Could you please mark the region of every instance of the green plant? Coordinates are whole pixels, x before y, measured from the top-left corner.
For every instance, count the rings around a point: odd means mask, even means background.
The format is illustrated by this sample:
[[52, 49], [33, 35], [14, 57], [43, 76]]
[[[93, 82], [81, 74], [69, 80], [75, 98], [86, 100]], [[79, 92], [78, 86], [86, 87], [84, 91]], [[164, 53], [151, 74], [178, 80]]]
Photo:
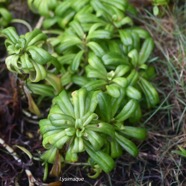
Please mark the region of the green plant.
[[41, 157], [45, 165], [45, 179], [48, 171], [48, 163], [53, 163], [52, 174], [57, 175], [60, 173], [62, 164], [75, 162], [79, 160], [79, 154], [85, 152], [88, 156], [87, 164], [93, 167], [96, 175], [90, 175], [92, 178], [98, 176], [102, 170], [107, 173], [111, 171], [115, 166], [114, 159], [120, 157], [124, 150], [134, 157], [138, 155], [138, 149], [132, 139], [142, 140], [146, 139], [147, 133], [146, 128], [141, 128], [135, 125], [141, 118], [145, 102], [148, 109], [154, 107], [159, 101], [158, 93], [150, 81], [154, 74], [154, 69], [148, 62], [154, 46], [153, 40], [147, 31], [141, 28], [134, 26], [132, 20], [128, 14], [134, 14], [135, 10], [127, 1], [121, 0], [108, 1], [104, 0], [88, 0], [84, 1], [78, 0], [70, 0], [46, 2], [41, 1], [28, 1], [29, 6], [33, 11], [41, 14], [44, 18], [40, 28], [48, 28], [45, 32], [51, 34], [47, 37], [41, 30], [36, 29], [19, 37], [14, 28], [10, 27], [3, 30], [2, 32], [7, 38], [5, 44], [9, 55], [6, 60], [6, 64], [8, 69], [18, 74], [21, 80], [25, 83], [27, 87], [33, 94], [37, 94], [42, 97], [54, 97], [47, 119], [40, 120], [39, 124], [41, 133], [43, 138], [43, 145], [47, 150]]
[[12, 16], [8, 10], [3, 6], [0, 4], [0, 28], [6, 27], [10, 22], [12, 20]]
[[45, 0], [47, 1], [39, 0], [28, 0], [28, 5], [33, 12], [35, 13], [39, 13], [40, 15], [47, 16], [52, 16], [52, 11], [57, 5], [57, 1], [59, 0]]
[[[43, 49], [47, 47], [46, 42], [47, 36], [37, 29], [31, 32], [29, 32], [22, 36], [18, 36], [14, 27], [9, 27], [2, 30], [2, 34], [7, 37], [5, 44], [8, 52], [8, 56], [5, 61], [7, 67], [10, 71], [18, 74], [20, 79], [25, 82], [25, 88], [29, 88], [30, 91], [37, 95], [44, 96], [53, 96], [59, 93], [61, 88], [60, 80], [56, 73], [60, 70], [60, 65], [56, 58], [52, 56], [49, 52]], [[25, 91], [29, 100], [30, 100], [29, 106], [31, 111], [40, 116], [40, 112], [34, 102], [30, 96], [28, 91]], [[34, 107], [32, 106], [34, 103]]]
[[175, 153], [183, 157], [186, 157], [186, 149], [180, 146], [178, 146], [179, 150], [174, 150], [173, 153]]
[[167, 6], [169, 4], [169, 0], [153, 0], [153, 2], [152, 2], [154, 7], [153, 8], [153, 12], [155, 16], [156, 14], [156, 16], [164, 12], [160, 11], [160, 8], [158, 7]]

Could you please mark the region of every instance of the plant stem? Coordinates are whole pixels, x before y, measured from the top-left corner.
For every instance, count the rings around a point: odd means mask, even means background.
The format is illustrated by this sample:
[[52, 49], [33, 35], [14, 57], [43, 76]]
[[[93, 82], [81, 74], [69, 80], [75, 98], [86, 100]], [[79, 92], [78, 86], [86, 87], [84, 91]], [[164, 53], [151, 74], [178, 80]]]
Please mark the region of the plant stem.
[[11, 23], [18, 23], [22, 24], [27, 27], [27, 28], [31, 33], [32, 29], [32, 28], [30, 24], [24, 20], [20, 19], [12, 19]]
[[35, 27], [35, 28], [40, 29], [42, 25], [44, 18], [45, 17], [41, 16], [38, 21]]

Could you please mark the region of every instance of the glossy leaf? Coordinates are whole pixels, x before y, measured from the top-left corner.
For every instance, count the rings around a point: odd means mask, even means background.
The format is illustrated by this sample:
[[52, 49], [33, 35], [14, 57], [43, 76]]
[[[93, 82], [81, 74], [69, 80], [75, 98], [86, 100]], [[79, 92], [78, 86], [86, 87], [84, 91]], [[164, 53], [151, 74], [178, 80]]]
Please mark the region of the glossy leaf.
[[97, 81], [93, 80], [89, 82], [82, 87], [86, 88], [88, 91], [95, 90], [100, 90], [104, 85], [105, 87], [106, 83], [104, 80], [95, 80]]
[[104, 172], [109, 173], [115, 166], [114, 160], [107, 154], [101, 151], [96, 151], [92, 149], [89, 143], [86, 143], [85, 146], [85, 148], [90, 157], [99, 165]]
[[139, 60], [140, 64], [142, 64], [146, 62], [152, 52], [152, 51], [154, 47], [154, 43], [152, 38], [149, 38], [145, 40], [140, 51]]
[[138, 149], [136, 145], [130, 140], [121, 135], [117, 133], [115, 134], [116, 136], [116, 140], [121, 146], [121, 147], [131, 155], [135, 157], [138, 155]]
[[98, 106], [99, 114], [102, 119], [107, 122], [111, 122], [110, 121], [112, 117], [112, 111], [111, 98], [108, 94], [101, 92], [98, 95]]
[[106, 86], [107, 92], [110, 96], [117, 98], [120, 96], [121, 92], [120, 91], [120, 87], [118, 85], [114, 84], [111, 84]]
[[72, 63], [71, 67], [72, 71], [77, 71], [80, 65], [82, 57], [84, 53], [84, 51], [81, 51], [77, 53], [72, 62]]
[[122, 129], [120, 132], [125, 135], [139, 140], [145, 140], [147, 137], [147, 130], [145, 128], [141, 128], [129, 126], [125, 126], [123, 131]]
[[101, 148], [104, 144], [104, 138], [100, 135], [90, 129], [91, 130], [87, 129], [86, 130], [86, 136], [85, 136], [86, 138], [90, 143], [92, 147], [95, 151], [100, 150]]
[[111, 124], [103, 122], [101, 122], [97, 124], [93, 124], [86, 126], [86, 129], [93, 131], [98, 132], [109, 135], [110, 136], [114, 137], [115, 133], [114, 128]]
[[120, 112], [115, 118], [117, 121], [123, 121], [129, 118], [133, 114], [136, 109], [137, 105], [137, 102], [134, 100], [132, 99], [128, 101]]

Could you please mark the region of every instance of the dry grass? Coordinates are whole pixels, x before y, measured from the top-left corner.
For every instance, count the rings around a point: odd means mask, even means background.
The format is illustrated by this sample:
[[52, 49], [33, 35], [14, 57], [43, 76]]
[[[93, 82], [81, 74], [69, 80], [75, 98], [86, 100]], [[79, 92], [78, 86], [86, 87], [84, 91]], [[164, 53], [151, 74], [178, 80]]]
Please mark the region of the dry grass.
[[186, 176], [185, 178], [186, 171], [185, 166], [186, 162], [185, 159], [172, 152], [174, 150], [179, 146], [186, 147], [186, 23], [185, 25], [186, 17], [186, 3], [184, 3], [180, 6], [178, 6], [178, 1], [174, 1], [169, 9], [164, 9], [164, 15], [161, 17], [156, 17], [146, 10], [140, 11], [140, 16], [137, 20], [150, 32], [155, 41], [156, 47], [154, 55], [157, 59], [154, 65], [156, 67], [157, 73], [156, 83], [161, 97], [161, 104], [153, 111], [149, 112], [146, 114], [144, 123], [149, 130], [149, 138], [141, 147], [141, 152], [138, 159], [135, 163], [137, 167], [137, 170], [131, 169], [132, 174], [135, 175], [132, 183], [126, 183], [126, 185], [161, 185], [170, 186], [168, 185], [179, 186], [186, 185]]

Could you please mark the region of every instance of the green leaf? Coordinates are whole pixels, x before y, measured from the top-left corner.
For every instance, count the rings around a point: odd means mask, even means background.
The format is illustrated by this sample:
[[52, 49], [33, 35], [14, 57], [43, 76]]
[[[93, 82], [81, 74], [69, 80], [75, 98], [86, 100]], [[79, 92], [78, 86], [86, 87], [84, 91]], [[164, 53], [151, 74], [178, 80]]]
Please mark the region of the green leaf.
[[145, 140], [147, 137], [147, 130], [145, 128], [141, 128], [129, 126], [124, 126], [124, 129], [119, 131], [121, 132], [121, 133], [129, 137], [130, 137], [140, 140]]
[[92, 41], [93, 42], [88, 42], [87, 46], [91, 49], [94, 54], [99, 57], [102, 57], [105, 53], [102, 47], [97, 43]]
[[43, 49], [35, 46], [31, 46], [27, 48], [27, 50], [31, 57], [33, 61], [42, 65], [47, 63], [48, 62], [52, 59], [51, 55], [46, 51]]
[[131, 50], [128, 54], [128, 57], [131, 58], [131, 62], [134, 67], [138, 67], [137, 66], [139, 62], [139, 54], [137, 50], [135, 49]]
[[105, 23], [104, 22], [102, 23], [98, 23], [100, 22], [93, 24], [89, 30], [88, 34], [90, 34], [97, 30], [101, 27], [101, 28], [104, 27], [105, 27]]
[[106, 88], [108, 94], [113, 97], [118, 98], [120, 96], [121, 92], [120, 91], [120, 87], [116, 84], [109, 84], [111, 85], [107, 85]]
[[70, 26], [73, 30], [79, 37], [79, 38], [83, 39], [85, 36], [85, 34], [81, 26], [78, 22], [74, 20], [74, 22], [73, 20], [70, 24]]
[[75, 135], [76, 131], [76, 128], [75, 130], [74, 126], [75, 125], [71, 126], [70, 127], [65, 129], [65, 132], [67, 136], [71, 136], [70, 137]]
[[11, 44], [14, 44], [18, 41], [19, 37], [14, 27], [9, 27], [4, 29], [0, 32], [3, 33], [8, 39], [6, 42], [5, 40], [5, 45], [8, 41], [9, 40], [11, 41]]
[[107, 65], [114, 65], [116, 66], [122, 64], [128, 64], [128, 58], [127, 58], [123, 56], [117, 52], [107, 52], [109, 53], [105, 53], [102, 58], [104, 64]]
[[42, 84], [28, 83], [27, 82], [27, 86], [32, 93], [38, 95], [50, 97], [53, 97], [54, 96], [54, 92], [53, 88], [49, 85]]
[[147, 38], [144, 42], [140, 51], [139, 56], [139, 63], [142, 64], [146, 62], [152, 52], [152, 51], [154, 47], [154, 43], [152, 38]]
[[122, 149], [118, 142], [114, 139], [110, 142], [110, 154], [112, 158], [119, 158], [122, 154]]
[[132, 86], [136, 84], [139, 78], [139, 74], [137, 70], [135, 68], [131, 70], [130, 74], [126, 77], [128, 82], [129, 83], [127, 84]]
[[125, 94], [122, 90], [121, 93], [120, 97], [116, 98], [112, 97], [111, 102], [110, 106], [111, 104], [110, 110], [111, 108], [111, 113], [112, 119], [116, 113], [117, 113], [119, 108], [120, 108], [122, 103], [123, 103], [125, 95]]
[[100, 123], [87, 125], [86, 128], [86, 129], [97, 132], [109, 135], [109, 136], [114, 137], [115, 135], [115, 131], [113, 125], [109, 124], [110, 123], [101, 122]]
[[66, 71], [61, 77], [61, 82], [62, 86], [64, 86], [70, 84], [72, 80], [72, 74], [73, 76], [72, 72], [68, 71]]
[[70, 9], [70, 5], [71, 6], [73, 2], [71, 1], [64, 1], [60, 3], [59, 3], [55, 10], [55, 14], [62, 17], [67, 10]]
[[141, 46], [140, 36], [138, 35], [139, 34], [133, 31], [131, 32], [131, 36], [133, 40], [133, 48], [137, 50], [138, 52], [140, 50]]
[[89, 155], [100, 167], [104, 172], [108, 173], [114, 168], [115, 164], [114, 160], [107, 154], [101, 151], [96, 151], [93, 149], [92, 148], [90, 144], [86, 142], [85, 145], [85, 149], [86, 151]]
[[54, 94], [57, 95], [59, 94], [62, 89], [60, 78], [56, 75], [48, 72], [45, 79], [47, 83], [53, 87], [54, 89]]
[[73, 152], [72, 144], [67, 150], [65, 157], [65, 160], [68, 162], [74, 162], [78, 161], [78, 157], [77, 153]]
[[73, 53], [68, 53], [70, 54], [66, 54], [62, 56], [58, 57], [58, 60], [61, 65], [67, 64], [70, 65], [75, 57], [77, 55]]
[[179, 150], [174, 150], [173, 153], [175, 153], [184, 157], [186, 157], [186, 149], [182, 148], [184, 147], [178, 146]]
[[17, 145], [15, 146], [17, 147], [21, 150], [31, 159], [33, 158], [33, 157], [31, 153], [31, 152], [24, 147]]
[[131, 99], [131, 100], [128, 101], [123, 108], [118, 114], [115, 118], [116, 120], [120, 122], [124, 121], [130, 117], [131, 117], [135, 110], [136, 110], [137, 104], [136, 100]]
[[99, 57], [98, 57], [94, 54], [93, 53], [89, 53], [88, 61], [91, 67], [92, 67], [97, 70], [106, 77], [107, 76], [107, 72]]
[[[75, 19], [77, 19], [81, 24], [82, 26], [84, 22], [85, 23], [90, 23], [90, 25], [94, 24], [95, 23], [104, 23], [104, 22], [103, 20], [98, 18], [99, 17], [95, 17], [97, 16], [89, 12], [82, 11], [80, 12], [81, 11], [77, 12], [76, 17], [75, 15]], [[90, 7], [89, 5], [88, 7]]]
[[32, 61], [29, 59], [29, 55], [26, 53], [24, 53], [24, 54], [20, 56], [20, 64], [18, 64], [20, 69], [21, 70], [22, 70], [27, 73], [28, 73], [32, 70], [34, 70], [34, 66]]
[[42, 65], [35, 63], [33, 63], [34, 69], [34, 71], [30, 71], [29, 74], [29, 79], [33, 82], [39, 82], [41, 80], [45, 79], [47, 74], [46, 70], [45, 69]]
[[112, 17], [111, 16], [115, 14], [117, 10], [116, 8], [107, 4], [103, 4], [102, 2], [96, 0], [92, 0], [91, 3], [91, 4], [96, 11], [97, 15], [98, 16], [102, 16], [108, 19]]
[[153, 85], [148, 81], [145, 79], [141, 77], [140, 78], [140, 79], [138, 83], [145, 96], [147, 102], [147, 106], [150, 107], [154, 107], [159, 101], [159, 96], [157, 91]]
[[150, 34], [148, 33], [149, 32], [144, 29], [139, 27], [135, 27], [131, 29], [130, 32], [134, 32], [138, 34], [141, 39], [145, 39], [150, 37]]
[[85, 135], [85, 139], [87, 139], [90, 143], [92, 147], [95, 151], [100, 150], [101, 148], [104, 144], [104, 138], [99, 134], [96, 133], [98, 132], [95, 132], [90, 129], [91, 130], [87, 129], [86, 128]]
[[56, 156], [56, 152], [57, 154], [58, 149], [54, 147], [51, 148], [43, 153], [40, 158], [45, 162], [52, 163], [54, 163]]
[[92, 122], [94, 122], [98, 119], [98, 115], [94, 113], [91, 113], [89, 110], [82, 118], [82, 120], [81, 118], [84, 127], [88, 125]]
[[137, 107], [133, 114], [133, 118], [132, 116], [129, 120], [131, 123], [135, 123], [139, 122], [142, 117], [142, 113], [141, 108], [139, 103], [138, 101]]
[[61, 149], [66, 142], [71, 138], [65, 134], [65, 130], [62, 131], [51, 131], [47, 133], [45, 133], [45, 135], [43, 137], [43, 141], [42, 143], [45, 148], [51, 148], [53, 146]]
[[89, 91], [86, 97], [85, 104], [85, 113], [92, 112], [92, 114], [95, 110], [97, 106], [98, 102], [98, 97], [97, 97], [99, 93], [99, 91], [91, 91], [90, 93]]
[[1, 22], [0, 23], [0, 27], [5, 27], [9, 24], [12, 19], [12, 16], [10, 12], [6, 9], [2, 7], [0, 7], [0, 18]]
[[116, 140], [121, 146], [124, 150], [125, 150], [131, 155], [135, 157], [138, 155], [138, 149], [136, 145], [130, 140], [121, 135], [119, 135], [116, 131], [115, 136], [116, 134]]
[[28, 0], [28, 4], [30, 9], [35, 13], [37, 13], [41, 14], [41, 15], [46, 17], [51, 16], [51, 10], [55, 8], [57, 5], [57, 0], [44, 0], [46, 1], [40, 0]]
[[109, 1], [105, 0], [101, 0], [101, 2], [102, 2], [109, 5], [121, 10], [124, 11], [126, 7], [126, 2], [121, 0], [115, 0]]
[[65, 29], [69, 23], [73, 18], [76, 12], [72, 9], [70, 8], [68, 9], [67, 10], [63, 16], [59, 17], [57, 23], [58, 21], [58, 25], [62, 28]]
[[72, 62], [72, 63], [71, 67], [72, 71], [77, 71], [80, 65], [81, 60], [84, 53], [84, 51], [81, 51], [77, 53]]
[[109, 31], [105, 30], [96, 30], [96, 31], [89, 33], [87, 37], [87, 40], [96, 39], [110, 39], [111, 37], [111, 33]]
[[89, 65], [87, 66], [86, 66], [85, 70], [86, 68], [86, 73], [88, 78], [96, 78], [100, 79], [107, 80], [107, 77], [106, 72], [104, 75], [101, 71], [97, 71], [99, 70], [92, 67]]
[[98, 112], [101, 117], [103, 121], [110, 122], [111, 118], [113, 117], [112, 115], [112, 111], [111, 98], [108, 94], [101, 92], [98, 95]]
[[119, 32], [121, 40], [124, 45], [129, 46], [133, 44], [133, 39], [132, 41], [131, 33], [127, 30], [120, 30]]
[[130, 69], [130, 66], [126, 65], [120, 65], [116, 67], [115, 74], [116, 77], [120, 77], [125, 75]]
[[42, 119], [39, 121], [40, 133], [43, 135], [49, 131], [52, 130], [56, 130], [56, 127], [52, 125], [50, 120], [46, 119]]
[[126, 78], [122, 77], [117, 77], [115, 78], [111, 81], [122, 87], [123, 88], [125, 88], [128, 84], [128, 82]]
[[82, 0], [75, 0], [77, 1], [73, 1], [72, 6], [76, 11], [81, 11], [89, 2], [89, 0], [85, 0], [81, 1]]
[[126, 95], [130, 98], [140, 101], [142, 97], [141, 92], [139, 90], [132, 86], [128, 86], [126, 90]]
[[88, 78], [85, 78], [87, 77], [74, 75], [72, 77], [72, 82], [75, 83], [75, 84], [80, 86], [81, 87], [82, 87], [88, 83], [89, 82]]
[[62, 114], [56, 113], [50, 113], [48, 117], [53, 125], [55, 126], [59, 126], [59, 127], [63, 125], [66, 125], [66, 129], [69, 125], [73, 125], [75, 122], [74, 118], [71, 116], [64, 114], [60, 113]]
[[27, 42], [27, 46], [30, 46], [38, 44], [36, 43], [43, 41], [41, 42], [46, 41], [47, 37], [47, 36], [38, 29], [36, 29], [31, 32], [26, 33], [25, 36], [24, 36]]
[[53, 17], [51, 18], [45, 18], [43, 22], [43, 24], [42, 24], [45, 29], [49, 29], [50, 28], [57, 23], [58, 18], [57, 17]]
[[[61, 135], [59, 134], [58, 139], [56, 134], [55, 134], [52, 139], [53, 140], [56, 142], [54, 143], [56, 144], [52, 144], [59, 149], [62, 149], [65, 144], [69, 142], [68, 141], [72, 138], [66, 135], [62, 134]], [[55, 142], [52, 141], [52, 142], [53, 143]], [[56, 139], [53, 138], [55, 137]]]
[[77, 90], [79, 91], [75, 91], [72, 93], [72, 97], [74, 108], [75, 118], [78, 118], [76, 119], [83, 117], [85, 109], [85, 101], [87, 92], [86, 89], [82, 89], [84, 88]]
[[84, 143], [82, 138], [80, 137], [75, 137], [74, 142], [72, 148], [72, 152], [79, 153], [84, 151]]
[[133, 25], [133, 20], [129, 17], [125, 17], [119, 21], [115, 21], [114, 24], [117, 28], [121, 28], [120, 27], [127, 24], [131, 26]]
[[58, 96], [53, 99], [53, 103], [57, 104], [64, 114], [69, 115], [73, 117], [74, 117], [74, 109], [71, 102], [69, 97], [66, 91], [64, 89]]
[[79, 47], [82, 43], [82, 42], [78, 37], [74, 36], [69, 36], [68, 38], [67, 36], [57, 48], [57, 51], [61, 52], [71, 47], [75, 46]]
[[8, 69], [9, 70], [13, 72], [20, 73], [21, 73], [21, 72], [18, 66], [19, 56], [20, 55], [11, 55], [7, 57], [5, 61], [6, 65]]

